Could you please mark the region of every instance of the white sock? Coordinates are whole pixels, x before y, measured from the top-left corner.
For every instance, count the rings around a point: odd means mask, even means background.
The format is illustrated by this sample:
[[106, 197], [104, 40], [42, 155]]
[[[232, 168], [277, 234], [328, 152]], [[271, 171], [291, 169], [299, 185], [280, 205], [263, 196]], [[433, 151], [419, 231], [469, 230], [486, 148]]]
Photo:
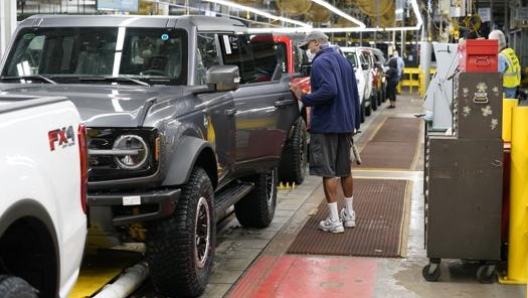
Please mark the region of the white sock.
[[337, 202], [332, 202], [334, 203], [329, 203], [327, 204], [330, 212], [330, 219], [333, 221], [338, 221], [339, 219], [338, 209]]
[[353, 210], [353, 196], [351, 197], [345, 197], [347, 211], [348, 211], [352, 212]]

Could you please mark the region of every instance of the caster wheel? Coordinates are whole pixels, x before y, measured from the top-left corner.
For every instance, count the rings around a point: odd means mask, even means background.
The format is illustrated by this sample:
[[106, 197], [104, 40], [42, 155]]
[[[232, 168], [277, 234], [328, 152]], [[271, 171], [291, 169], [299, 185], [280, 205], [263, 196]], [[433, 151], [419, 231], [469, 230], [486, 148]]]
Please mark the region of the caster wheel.
[[479, 282], [483, 284], [490, 284], [494, 282], [495, 280], [495, 265], [481, 265], [477, 270], [476, 277]]
[[431, 264], [429, 264], [423, 267], [422, 274], [425, 280], [430, 282], [434, 282], [438, 280], [440, 276], [441, 272], [440, 269], [439, 264], [433, 263]]

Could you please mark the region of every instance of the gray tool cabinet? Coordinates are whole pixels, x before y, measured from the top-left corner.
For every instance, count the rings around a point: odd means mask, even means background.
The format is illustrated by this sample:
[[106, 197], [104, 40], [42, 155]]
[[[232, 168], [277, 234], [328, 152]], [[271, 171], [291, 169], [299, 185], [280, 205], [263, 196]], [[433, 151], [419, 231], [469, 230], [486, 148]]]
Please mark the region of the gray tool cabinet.
[[448, 136], [435, 134], [426, 134], [425, 157], [425, 245], [430, 263], [423, 268], [422, 275], [427, 281], [436, 281], [440, 276], [440, 259], [460, 259], [482, 261], [476, 275], [478, 280], [483, 283], [493, 282], [495, 273], [495, 263], [501, 259], [501, 235], [503, 156], [502, 125], [502, 81], [500, 73], [467, 73], [458, 73], [454, 78], [453, 123], [453, 134]]

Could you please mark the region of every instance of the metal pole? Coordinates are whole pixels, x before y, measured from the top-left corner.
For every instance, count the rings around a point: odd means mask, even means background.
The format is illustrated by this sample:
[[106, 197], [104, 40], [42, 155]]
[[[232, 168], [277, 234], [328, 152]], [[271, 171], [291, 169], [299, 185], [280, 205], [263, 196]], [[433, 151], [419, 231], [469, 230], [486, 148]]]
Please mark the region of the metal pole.
[[387, 53], [389, 59], [392, 55], [392, 52], [395, 50], [397, 50], [396, 43], [396, 31], [393, 31], [392, 38], [392, 44], [393, 48]]
[[11, 36], [16, 27], [17, 23], [17, 1], [0, 1], [0, 56], [1, 58], [11, 38]]
[[[378, 0], [376, 1], [377, 13], [377, 27], [380, 27], [380, 17], [381, 17], [379, 12], [380, 10], [380, 0]], [[376, 30], [375, 34], [377, 32]]]
[[120, 298], [129, 296], [132, 293], [140, 286], [147, 277], [149, 272], [149, 268], [146, 262], [141, 262], [125, 270], [123, 274], [115, 281], [111, 284], [106, 285], [94, 298]]
[[420, 69], [421, 79], [420, 86], [420, 96], [424, 96], [430, 81], [431, 57], [432, 53], [432, 47], [430, 42], [426, 39], [422, 38], [421, 48]]
[[420, 86], [420, 95], [424, 96], [430, 81], [431, 58], [432, 54], [432, 48], [431, 44], [429, 40], [429, 31], [432, 25], [432, 21], [430, 17], [427, 17], [427, 29], [423, 24], [422, 29], [421, 45], [420, 66], [420, 79], [421, 77]]
[[403, 60], [404, 56], [404, 52], [406, 45], [406, 38], [405, 33], [402, 29], [401, 31], [401, 37], [400, 41], [401, 43], [400, 56]]
[[492, 0], [490, 0], [490, 31], [495, 29], [494, 22], [493, 14], [494, 8], [494, 1]]
[[359, 35], [360, 35], [360, 39], [359, 42], [360, 42], [359, 46], [362, 46], [363, 43], [362, 38], [362, 32], [360, 32]]
[[[504, 29], [506, 36], [508, 36], [510, 25], [508, 13], [508, 9], [510, 4], [509, 2], [511, 1], [508, 1], [504, 3]], [[511, 43], [510, 46], [511, 48]]]

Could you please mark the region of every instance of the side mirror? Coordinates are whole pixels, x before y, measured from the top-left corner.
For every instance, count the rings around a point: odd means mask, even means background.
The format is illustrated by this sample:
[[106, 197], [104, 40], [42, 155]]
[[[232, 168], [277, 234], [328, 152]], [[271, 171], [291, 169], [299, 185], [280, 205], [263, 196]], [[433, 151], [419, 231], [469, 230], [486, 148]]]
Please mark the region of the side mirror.
[[239, 72], [238, 66], [228, 65], [223, 65], [221, 66], [213, 66], [208, 69], [206, 75], [206, 83], [210, 91], [230, 91], [237, 90], [239, 86], [241, 78]]
[[300, 73], [301, 71], [301, 75], [305, 77], [310, 76], [312, 66], [311, 63], [308, 63], [304, 64], [304, 62], [301, 66]]

